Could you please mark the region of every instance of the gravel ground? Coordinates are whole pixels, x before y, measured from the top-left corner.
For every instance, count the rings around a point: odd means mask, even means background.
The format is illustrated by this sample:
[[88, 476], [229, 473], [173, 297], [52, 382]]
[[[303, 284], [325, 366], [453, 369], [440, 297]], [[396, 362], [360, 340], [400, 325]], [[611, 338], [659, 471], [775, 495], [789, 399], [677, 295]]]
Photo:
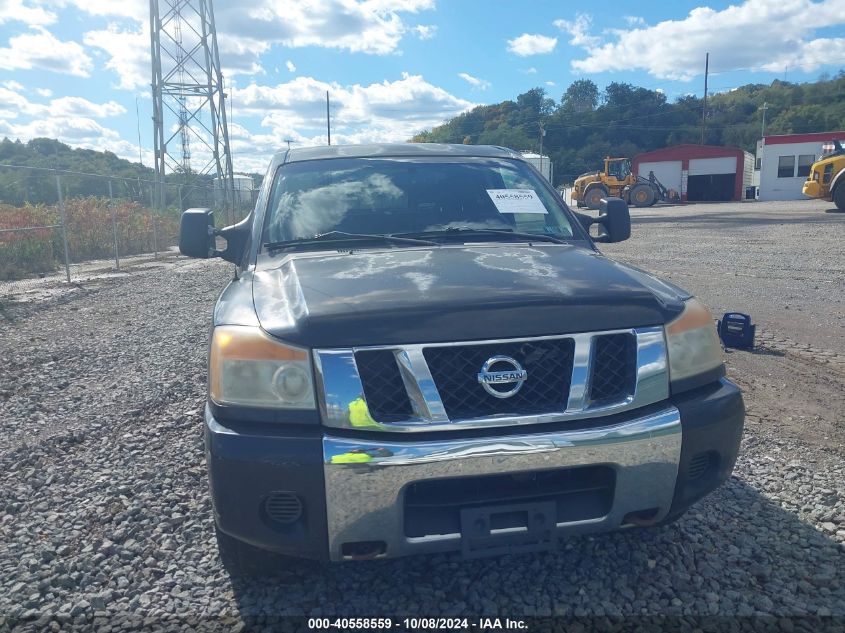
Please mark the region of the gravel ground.
[[730, 311], [746, 312], [768, 329], [774, 329], [797, 340], [845, 354], [845, 255], [845, 213], [830, 213], [831, 203], [817, 200], [703, 204], [632, 209], [633, 228], [631, 240], [602, 247], [603, 252], [667, 278], [699, 295], [717, 315]]
[[[225, 263], [180, 261], [162, 268], [83, 283], [43, 301], [6, 306], [0, 316], [0, 410], [4, 424], [0, 452], [0, 630], [135, 629], [187, 628], [233, 630], [279, 615], [539, 615], [594, 616], [642, 615], [735, 616], [769, 615], [781, 631], [806, 630], [805, 623], [777, 617], [845, 615], [845, 452], [842, 441], [845, 350], [824, 344], [811, 323], [794, 326], [761, 298], [734, 305], [758, 288], [780, 292], [771, 278], [710, 277], [707, 272], [738, 248], [733, 240], [714, 240], [714, 254], [664, 220], [648, 222], [649, 235], [674, 235], [668, 256], [656, 242], [648, 254], [638, 255], [647, 222], [638, 222], [631, 243], [615, 246], [613, 254], [656, 270], [680, 269], [675, 279], [716, 307], [745, 308], [760, 321], [764, 343], [755, 355], [736, 351], [728, 356], [730, 372], [744, 386], [750, 414], [735, 476], [671, 527], [568, 539], [555, 554], [511, 556], [465, 562], [442, 556], [328, 566], [297, 566], [271, 583], [229, 578], [217, 560], [205, 472], [201, 433], [206, 346], [211, 306], [231, 271]], [[792, 288], [788, 265], [793, 260], [812, 285], [816, 277], [841, 290], [842, 259], [821, 257], [838, 246], [843, 217], [829, 220], [834, 230], [815, 229], [801, 241], [787, 241], [776, 282]], [[829, 305], [797, 292], [789, 309], [832, 323], [842, 315], [842, 294]], [[737, 209], [750, 218], [770, 210], [760, 203]], [[726, 213], [725, 227], [736, 227], [725, 206], [702, 209], [702, 214]], [[692, 222], [720, 236], [719, 220]], [[805, 245], [819, 239], [818, 255], [804, 254]], [[788, 232], [805, 234], [805, 225], [789, 221]], [[759, 232], [779, 231], [774, 223], [761, 222]]]

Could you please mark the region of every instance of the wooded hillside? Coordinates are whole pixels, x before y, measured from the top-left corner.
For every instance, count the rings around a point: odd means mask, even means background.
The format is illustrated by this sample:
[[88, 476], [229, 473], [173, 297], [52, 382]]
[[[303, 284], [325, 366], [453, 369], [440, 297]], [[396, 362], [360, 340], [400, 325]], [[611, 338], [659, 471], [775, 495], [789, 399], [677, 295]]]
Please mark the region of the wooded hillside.
[[[112, 190], [115, 197], [148, 205], [155, 175], [152, 168], [119, 157], [108, 150], [100, 151], [71, 147], [55, 139], [38, 138], [25, 142], [5, 138], [0, 143], [0, 202], [19, 207], [25, 203], [54, 205], [58, 198], [53, 169], [62, 170], [63, 195], [68, 198], [81, 197], [109, 197], [109, 176], [112, 176]], [[213, 175], [181, 172], [167, 174], [169, 206], [177, 203], [176, 188], [183, 187], [183, 205], [205, 205], [212, 199]], [[40, 168], [36, 170], [3, 168], [2, 164]], [[260, 185], [262, 176], [258, 174], [251, 174], [256, 187]], [[79, 174], [97, 174], [89, 176]]]
[[[614, 81], [601, 93], [593, 81], [584, 79], [573, 82], [557, 101], [542, 88], [535, 88], [517, 96], [516, 100], [478, 107], [412, 139], [417, 142], [435, 142], [502, 145], [519, 150], [539, 151], [540, 123], [546, 129], [542, 150], [554, 161], [554, 180], [556, 185], [571, 182], [578, 174], [599, 168], [605, 155], [630, 157], [638, 153], [681, 143], [701, 142], [702, 98], [685, 96], [668, 103], [664, 93]], [[821, 76], [818, 82], [799, 84], [776, 80], [771, 85], [751, 84], [726, 92], [708, 96], [705, 144], [739, 147], [753, 153], [761, 133], [762, 107], [766, 102], [766, 134], [821, 132], [845, 129], [845, 70], [833, 77]]]

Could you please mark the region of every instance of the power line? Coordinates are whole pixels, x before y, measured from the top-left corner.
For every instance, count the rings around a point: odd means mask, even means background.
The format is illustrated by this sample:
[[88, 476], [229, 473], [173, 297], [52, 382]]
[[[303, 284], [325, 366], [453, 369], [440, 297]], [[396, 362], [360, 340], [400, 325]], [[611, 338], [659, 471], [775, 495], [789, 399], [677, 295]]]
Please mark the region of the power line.
[[[54, 168], [50, 167], [41, 167], [4, 163], [0, 163], [0, 168], [18, 169], [41, 172], [45, 172], [48, 174], [58, 174], [71, 175], [90, 178], [100, 178], [118, 181], [134, 183], [141, 183], [153, 185], [157, 185], [159, 181], [145, 179], [138, 177], [121, 176], [78, 171]], [[206, 190], [213, 186], [213, 182], [206, 186], [194, 185], [189, 185], [178, 183], [169, 183], [165, 182], [163, 186], [172, 187], [180, 187], [186, 189]]]

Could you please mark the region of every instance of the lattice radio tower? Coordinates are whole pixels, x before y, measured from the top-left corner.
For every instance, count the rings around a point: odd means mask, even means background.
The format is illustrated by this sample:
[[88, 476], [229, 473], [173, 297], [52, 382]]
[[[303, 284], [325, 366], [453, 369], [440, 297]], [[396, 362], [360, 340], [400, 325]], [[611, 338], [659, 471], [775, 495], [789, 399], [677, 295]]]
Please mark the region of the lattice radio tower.
[[165, 174], [181, 172], [186, 180], [202, 175], [215, 174], [215, 192], [223, 197], [221, 201], [233, 215], [234, 193], [233, 168], [228, 135], [228, 127], [212, 0], [150, 0], [150, 19], [155, 168], [156, 178], [155, 204], [162, 209], [166, 206]]

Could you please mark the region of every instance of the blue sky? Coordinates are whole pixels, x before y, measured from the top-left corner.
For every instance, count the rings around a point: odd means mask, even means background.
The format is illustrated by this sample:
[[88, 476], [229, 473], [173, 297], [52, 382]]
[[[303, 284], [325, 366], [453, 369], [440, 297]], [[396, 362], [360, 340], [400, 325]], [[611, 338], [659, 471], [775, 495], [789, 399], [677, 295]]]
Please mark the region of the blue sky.
[[[232, 140], [236, 171], [262, 171], [269, 155], [289, 137], [301, 145], [325, 143], [323, 94], [332, 93], [333, 142], [400, 141], [478, 104], [498, 102], [540, 85], [556, 100], [573, 80], [588, 77], [602, 87], [613, 80], [665, 91], [670, 100], [685, 93], [702, 94], [704, 53], [711, 52], [710, 92], [786, 77], [789, 81], [808, 81], [845, 67], [845, 0], [746, 0], [733, 3], [709, 1], [572, 3], [546, 0], [252, 0], [247, 7], [235, 0], [215, 0], [222, 63], [233, 108]], [[0, 0], [0, 135], [26, 140], [38, 136], [56, 137], [72, 145], [112, 151], [125, 158], [138, 158], [136, 99], [140, 113], [141, 149], [146, 164], [151, 162], [148, 0]]]

